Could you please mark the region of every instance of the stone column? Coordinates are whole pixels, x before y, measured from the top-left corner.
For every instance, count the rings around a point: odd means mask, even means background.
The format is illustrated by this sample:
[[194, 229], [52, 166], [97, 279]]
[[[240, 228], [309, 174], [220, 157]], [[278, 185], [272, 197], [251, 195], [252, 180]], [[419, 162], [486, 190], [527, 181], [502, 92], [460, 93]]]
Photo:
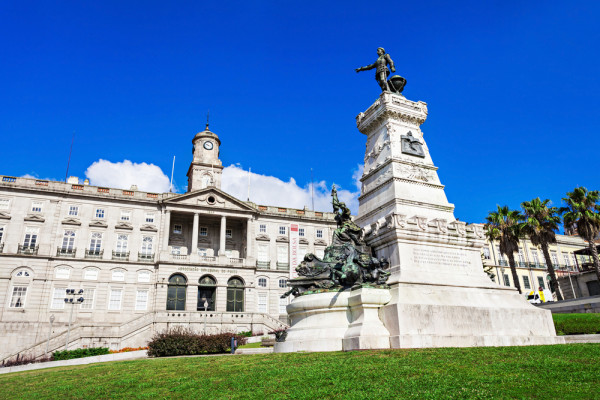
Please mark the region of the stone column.
[[191, 251], [191, 255], [197, 255], [198, 241], [199, 219], [199, 215], [198, 213], [194, 213], [193, 222], [192, 238]]
[[162, 251], [166, 253], [168, 252], [168, 247], [170, 232], [170, 217], [171, 211], [166, 209], [164, 219], [163, 241], [162, 246]]
[[226, 216], [222, 216], [221, 218], [220, 233], [220, 244], [218, 254], [220, 256], [224, 256], [227, 254], [225, 253], [226, 247], [226, 237], [225, 239], [226, 231]]
[[248, 218], [247, 223], [246, 230], [247, 228], [246, 237], [246, 251], [244, 255], [245, 261], [245, 266], [255, 266], [255, 257], [253, 251], [252, 253], [252, 248], [254, 244], [253, 239], [254, 224], [252, 224], [253, 218]]

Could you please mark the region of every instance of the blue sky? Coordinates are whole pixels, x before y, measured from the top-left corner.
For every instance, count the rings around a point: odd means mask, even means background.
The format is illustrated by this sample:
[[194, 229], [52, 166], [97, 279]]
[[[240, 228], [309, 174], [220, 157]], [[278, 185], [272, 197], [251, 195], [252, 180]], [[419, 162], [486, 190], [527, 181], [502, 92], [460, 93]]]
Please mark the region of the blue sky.
[[[0, 67], [0, 174], [64, 179], [72, 132], [76, 134], [69, 175], [85, 176], [86, 169], [99, 160], [154, 164], [170, 176], [172, 158], [176, 155], [175, 182], [181, 191], [185, 185], [193, 135], [204, 128], [206, 112], [210, 108], [212, 130], [220, 136], [222, 163], [265, 176], [272, 176], [305, 189], [313, 167], [315, 181], [338, 184], [349, 193], [357, 191], [353, 177], [364, 156], [365, 137], [356, 130], [355, 116], [373, 103], [380, 91], [370, 71], [356, 75], [353, 68], [373, 62], [377, 46], [383, 46], [396, 62], [397, 72], [408, 80], [404, 93], [407, 99], [427, 101], [430, 115], [422, 130], [450, 202], [456, 204], [456, 217], [471, 222], [481, 222], [497, 203], [517, 207], [523, 201], [539, 196], [560, 205], [560, 199], [577, 185], [600, 189], [595, 157], [600, 143], [599, 80], [600, 2], [391, 2], [379, 4], [363, 2], [154, 2], [150, 1], [40, 2], [4, 1], [0, 3], [1, 62]], [[258, 178], [253, 191], [260, 191]]]

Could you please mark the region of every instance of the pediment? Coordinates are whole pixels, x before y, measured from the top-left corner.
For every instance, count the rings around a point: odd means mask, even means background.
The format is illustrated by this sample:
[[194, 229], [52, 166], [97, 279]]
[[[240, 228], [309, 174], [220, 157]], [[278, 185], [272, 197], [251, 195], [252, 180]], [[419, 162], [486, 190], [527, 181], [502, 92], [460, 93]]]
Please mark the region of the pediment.
[[45, 222], [45, 218], [40, 215], [36, 214], [28, 214], [24, 219], [24, 221], [33, 222]]
[[309, 241], [305, 238], [300, 238], [299, 241], [300, 244], [303, 244], [308, 245], [309, 243]]
[[130, 223], [122, 221], [120, 222], [119, 222], [115, 225], [115, 229], [120, 229], [133, 230], [133, 226]]
[[91, 221], [89, 224], [90, 227], [96, 227], [107, 228], [108, 226], [104, 221], [100, 221], [96, 220], [97, 221]]
[[66, 217], [68, 218], [63, 219], [62, 224], [67, 225], [75, 225], [79, 226], [81, 225], [81, 221], [79, 219], [71, 217]]
[[211, 243], [211, 241], [209, 237], [205, 236], [201, 236], [200, 238], [199, 236], [198, 243]]
[[314, 244], [317, 245], [321, 245], [326, 246], [327, 244], [324, 240], [320, 239], [316, 239], [318, 240], [315, 240]]
[[276, 242], [289, 242], [289, 238], [286, 236], [279, 236], [278, 238], [277, 236]]
[[256, 240], [265, 241], [270, 241], [270, 239], [268, 235], [264, 234], [260, 234], [256, 236]]
[[146, 231], [153, 232], [157, 232], [157, 229], [155, 225], [150, 224], [146, 224], [140, 227], [140, 231]]
[[173, 197], [165, 200], [164, 203], [168, 204], [210, 207], [240, 211], [256, 211], [255, 208], [221, 190], [214, 187], [207, 188]]
[[11, 217], [9, 213], [0, 211], [0, 219], [4, 219], [8, 220], [12, 218]]

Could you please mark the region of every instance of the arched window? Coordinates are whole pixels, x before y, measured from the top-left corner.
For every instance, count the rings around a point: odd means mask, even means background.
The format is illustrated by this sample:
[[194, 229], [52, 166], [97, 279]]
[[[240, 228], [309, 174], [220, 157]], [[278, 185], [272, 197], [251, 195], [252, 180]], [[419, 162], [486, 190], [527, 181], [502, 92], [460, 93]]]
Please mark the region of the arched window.
[[235, 277], [228, 280], [227, 295], [227, 306], [226, 311], [231, 312], [244, 312], [244, 282], [239, 278]]
[[166, 310], [185, 310], [186, 295], [187, 283], [187, 279], [183, 275], [179, 274], [173, 274], [169, 279], [168, 289], [167, 296], [167, 301]]
[[205, 311], [205, 301], [206, 303], [206, 311], [215, 311], [216, 287], [216, 282], [214, 278], [210, 276], [206, 275], [201, 277], [199, 281], [198, 291], [197, 308], [198, 311]]

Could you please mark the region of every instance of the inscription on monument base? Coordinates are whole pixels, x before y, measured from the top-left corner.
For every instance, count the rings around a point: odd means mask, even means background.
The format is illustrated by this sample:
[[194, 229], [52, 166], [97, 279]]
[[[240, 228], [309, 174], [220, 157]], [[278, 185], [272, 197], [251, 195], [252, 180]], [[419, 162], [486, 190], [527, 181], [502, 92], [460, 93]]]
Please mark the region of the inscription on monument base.
[[217, 273], [238, 274], [238, 271], [229, 269], [208, 268], [192, 267], [188, 266], [184, 266], [179, 268], [180, 271], [193, 272]]
[[458, 272], [465, 272], [469, 270], [471, 266], [470, 258], [467, 252], [463, 250], [428, 248], [414, 248], [413, 250], [412, 259], [413, 263], [418, 266], [427, 268], [432, 267], [445, 267], [448, 269], [452, 269]]

